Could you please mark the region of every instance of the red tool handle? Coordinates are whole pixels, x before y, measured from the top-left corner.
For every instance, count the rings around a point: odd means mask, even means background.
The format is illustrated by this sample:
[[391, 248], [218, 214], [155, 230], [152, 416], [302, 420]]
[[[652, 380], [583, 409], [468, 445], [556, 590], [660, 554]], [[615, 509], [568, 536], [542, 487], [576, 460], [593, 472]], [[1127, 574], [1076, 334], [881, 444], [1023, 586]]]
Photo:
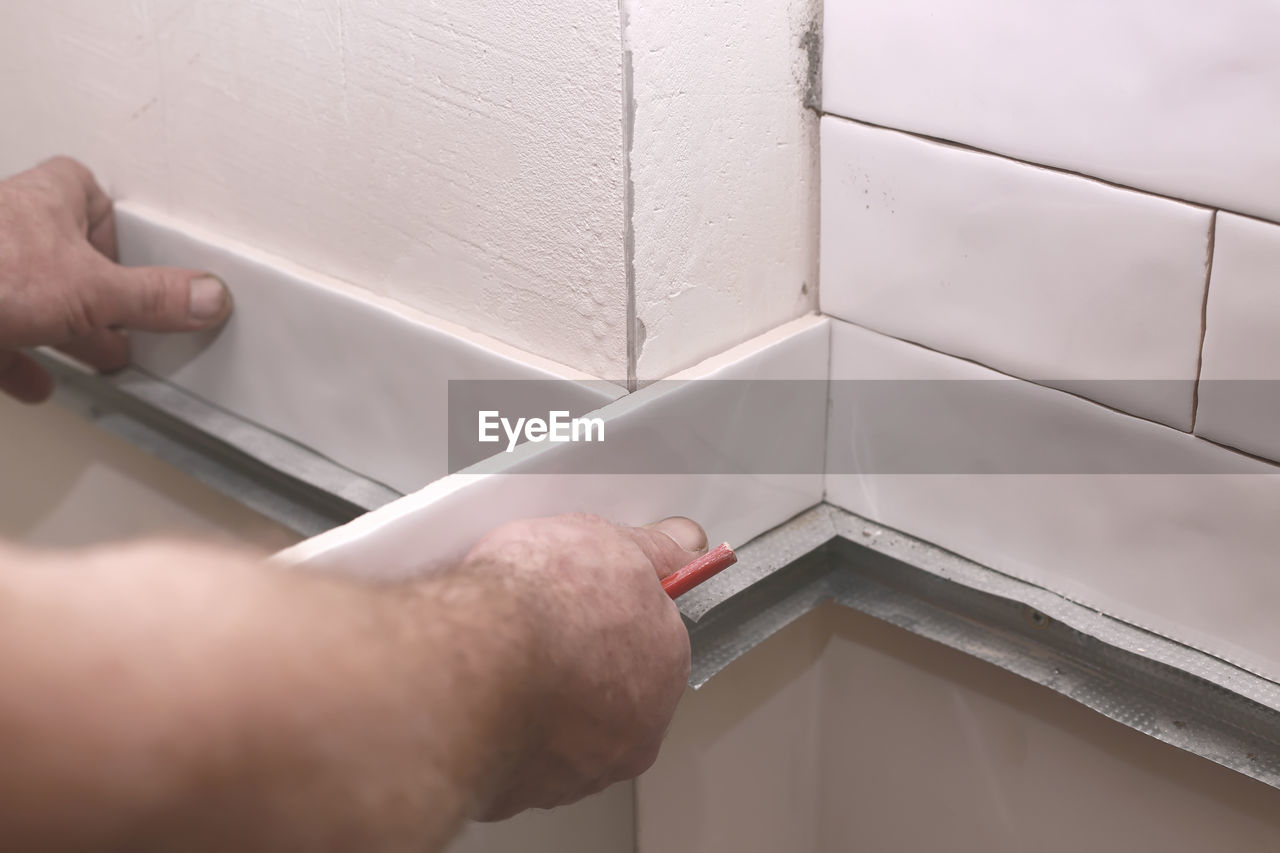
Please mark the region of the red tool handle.
[[737, 557], [726, 541], [660, 581], [663, 588], [673, 600], [737, 562]]

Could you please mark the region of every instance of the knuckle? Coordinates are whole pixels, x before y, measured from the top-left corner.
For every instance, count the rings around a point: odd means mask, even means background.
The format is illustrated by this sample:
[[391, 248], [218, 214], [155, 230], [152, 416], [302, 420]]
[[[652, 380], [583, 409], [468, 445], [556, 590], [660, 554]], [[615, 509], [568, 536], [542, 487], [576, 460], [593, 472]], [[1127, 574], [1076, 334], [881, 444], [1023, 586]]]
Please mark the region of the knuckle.
[[72, 292], [60, 298], [59, 314], [61, 318], [62, 336], [63, 340], [74, 340], [88, 337], [94, 333], [99, 327], [92, 305], [85, 300], [79, 298]]
[[29, 178], [25, 184], [35, 197], [38, 209], [48, 217], [66, 217], [69, 212], [77, 227], [83, 224], [82, 220], [89, 198], [95, 193], [97, 183], [90, 169], [79, 161], [67, 156], [61, 155], [44, 161], [27, 174]]
[[483, 546], [490, 548], [503, 545], [510, 542], [518, 542], [533, 538], [531, 529], [531, 522], [527, 520], [517, 520], [503, 523], [487, 532], [477, 543], [478, 548]]
[[67, 155], [60, 154], [48, 158], [40, 164], [44, 168], [70, 170], [80, 169], [87, 170], [79, 161]]
[[89, 337], [97, 328], [90, 311], [78, 304], [72, 304], [66, 313], [64, 322], [65, 330], [64, 339], [75, 340]]
[[183, 288], [172, 286], [164, 270], [151, 268], [135, 268], [127, 271], [124, 287], [124, 297], [130, 308], [130, 313], [140, 321], [185, 322], [186, 312]]
[[515, 521], [506, 523], [485, 534], [473, 547], [469, 555], [470, 559], [481, 559], [504, 563], [521, 564], [531, 564], [545, 555], [546, 545], [543, 538], [531, 533], [529, 521]]
[[47, 242], [62, 242], [75, 226], [75, 204], [81, 199], [80, 195], [69, 191], [64, 185], [47, 177], [40, 177], [16, 188], [12, 203], [31, 225], [24, 230], [34, 237], [38, 234]]
[[173, 301], [170, 288], [166, 287], [163, 277], [152, 271], [145, 271], [140, 276], [142, 285], [139, 289], [140, 310], [146, 315], [154, 317], [162, 317], [170, 315]]
[[93, 180], [92, 172], [85, 164], [67, 155], [57, 155], [42, 162], [37, 169], [63, 180], [73, 181], [77, 184], [84, 184]]

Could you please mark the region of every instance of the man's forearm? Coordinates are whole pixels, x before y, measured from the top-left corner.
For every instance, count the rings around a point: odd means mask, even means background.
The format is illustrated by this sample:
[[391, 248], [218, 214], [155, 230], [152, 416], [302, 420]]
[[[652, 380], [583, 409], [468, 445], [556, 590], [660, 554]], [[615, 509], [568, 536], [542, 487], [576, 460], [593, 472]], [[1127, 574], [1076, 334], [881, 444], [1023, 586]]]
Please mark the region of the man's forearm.
[[410, 587], [369, 586], [266, 569], [247, 557], [196, 546], [158, 545], [58, 558], [9, 554], [0, 559], [0, 737], [7, 749], [0, 766], [0, 846], [166, 848], [415, 849], [443, 844], [527, 740], [523, 694], [531, 667], [525, 615], [498, 577], [458, 574]]
[[0, 549], [0, 849], [253, 850], [431, 850], [443, 846], [464, 816], [497, 819], [531, 807], [569, 803], [650, 767], [689, 673], [689, 642], [680, 615], [658, 581], [706, 549], [705, 533], [685, 518], [645, 528], [621, 527], [587, 515], [513, 522], [488, 534], [453, 571], [401, 586], [367, 584], [266, 567], [255, 557], [210, 546], [155, 544], [56, 555]]
[[[644, 771], [653, 761], [689, 674], [689, 640], [680, 615], [657, 581], [706, 551], [706, 534], [689, 519], [671, 518], [637, 529], [590, 516], [571, 515], [509, 523], [486, 535], [450, 575], [393, 589], [266, 569], [257, 559], [213, 547], [161, 545], [46, 556], [0, 549], [0, 849], [428, 849], [449, 836], [464, 813], [494, 820], [527, 808], [568, 803]], [[83, 164], [57, 157], [0, 184], [0, 393], [33, 403], [49, 397], [52, 379], [22, 348], [51, 345], [97, 369], [116, 370], [129, 362], [129, 329], [174, 333], [215, 329], [233, 310], [225, 284], [201, 270], [172, 267], [120, 267], [111, 202]]]

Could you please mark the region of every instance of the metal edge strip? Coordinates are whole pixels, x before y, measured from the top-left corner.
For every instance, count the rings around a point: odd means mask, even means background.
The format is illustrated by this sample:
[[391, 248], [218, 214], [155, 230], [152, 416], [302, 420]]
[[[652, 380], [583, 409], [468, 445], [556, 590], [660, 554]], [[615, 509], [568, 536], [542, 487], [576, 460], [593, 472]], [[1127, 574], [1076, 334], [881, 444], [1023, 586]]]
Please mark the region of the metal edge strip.
[[311, 536], [345, 523], [400, 497], [400, 493], [354, 472], [286, 438], [233, 415], [134, 367], [106, 377], [90, 373], [52, 353], [38, 352], [33, 356], [52, 373], [57, 383], [55, 402], [108, 432], [187, 473], [203, 483], [304, 536]]

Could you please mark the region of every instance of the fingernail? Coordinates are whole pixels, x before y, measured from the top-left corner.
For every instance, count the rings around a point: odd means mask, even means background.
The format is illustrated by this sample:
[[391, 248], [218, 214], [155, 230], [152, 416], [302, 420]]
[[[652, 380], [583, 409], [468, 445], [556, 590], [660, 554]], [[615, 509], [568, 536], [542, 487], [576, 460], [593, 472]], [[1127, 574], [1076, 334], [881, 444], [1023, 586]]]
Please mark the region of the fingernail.
[[683, 549], [693, 552], [700, 552], [706, 549], [708, 541], [706, 533], [700, 525], [690, 519], [683, 517], [670, 517], [649, 525], [651, 529], [664, 533]]
[[196, 323], [207, 323], [217, 318], [224, 312], [228, 298], [227, 288], [221, 280], [212, 276], [202, 276], [190, 280], [189, 318]]

